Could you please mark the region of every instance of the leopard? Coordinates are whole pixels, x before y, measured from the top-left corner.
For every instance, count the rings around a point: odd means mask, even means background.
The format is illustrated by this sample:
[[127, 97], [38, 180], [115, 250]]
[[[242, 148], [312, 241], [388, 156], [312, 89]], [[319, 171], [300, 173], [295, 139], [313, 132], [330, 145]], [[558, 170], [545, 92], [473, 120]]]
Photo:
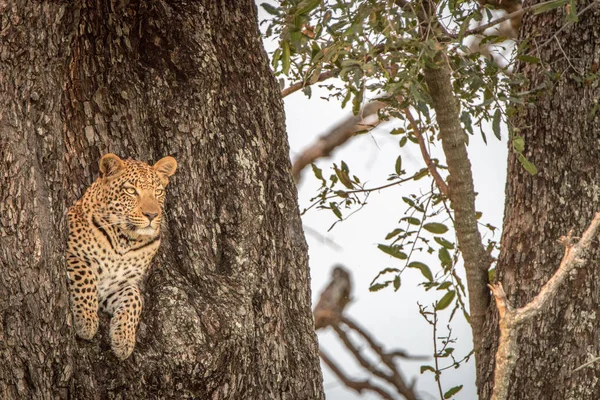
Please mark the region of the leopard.
[[177, 161], [171, 156], [164, 157], [151, 166], [144, 162], [131, 159], [123, 160], [113, 153], [102, 155], [99, 164], [99, 176], [72, 207], [68, 210], [68, 238], [66, 250], [67, 273], [74, 330], [78, 337], [91, 341], [98, 331], [100, 310], [110, 315], [109, 337], [111, 350], [119, 360], [125, 360], [132, 354], [136, 341], [136, 334], [142, 309], [143, 299], [140, 288], [161, 242], [161, 225], [163, 221], [166, 186], [177, 168]]

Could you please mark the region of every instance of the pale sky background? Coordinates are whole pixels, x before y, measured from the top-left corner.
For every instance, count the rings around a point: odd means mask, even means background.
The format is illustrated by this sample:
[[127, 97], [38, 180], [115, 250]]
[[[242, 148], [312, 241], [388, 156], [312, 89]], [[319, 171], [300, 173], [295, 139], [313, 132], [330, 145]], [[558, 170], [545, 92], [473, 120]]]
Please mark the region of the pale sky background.
[[[418, 284], [423, 278], [418, 270], [406, 270], [402, 276], [402, 286], [397, 293], [390, 288], [374, 293], [368, 291], [369, 284], [381, 269], [388, 267], [402, 268], [402, 262], [383, 253], [377, 247], [377, 243], [385, 243], [385, 235], [395, 228], [407, 207], [401, 198], [415, 191], [416, 186], [402, 185], [372, 193], [367, 206], [346, 221], [338, 223], [330, 232], [326, 231], [336, 219], [331, 211], [312, 209], [302, 217], [308, 244], [314, 303], [327, 283], [333, 266], [339, 263], [351, 271], [353, 278], [353, 301], [346, 309], [346, 314], [367, 329], [386, 350], [402, 349], [414, 355], [431, 355], [433, 351], [433, 339], [431, 327], [419, 314], [416, 302], [427, 305], [441, 298], [442, 291], [425, 292]], [[317, 162], [326, 177], [332, 173], [331, 164], [346, 161], [352, 173], [358, 175], [370, 188], [384, 184], [389, 174], [393, 172], [396, 159], [402, 153], [403, 167], [410, 174], [425, 166], [416, 146], [398, 147], [399, 137], [390, 135], [391, 121], [365, 135], [355, 137], [328, 157]], [[470, 138], [469, 153], [473, 167], [478, 210], [483, 212], [482, 222], [490, 223], [498, 228], [502, 226], [507, 149], [505, 132], [502, 142], [495, 139], [490, 126], [487, 146], [477, 133]], [[292, 160], [305, 148], [351, 113], [348, 109], [342, 110], [338, 102], [319, 99], [327, 93], [315, 85], [311, 100], [299, 92], [285, 98], [286, 119]], [[341, 344], [334, 332], [329, 328], [318, 333], [320, 345], [342, 368], [351, 379], [363, 379], [368, 377]], [[399, 361], [399, 366], [408, 384], [416, 378], [416, 393], [423, 399], [438, 399], [439, 395], [432, 373], [419, 374], [421, 364], [434, 364], [432, 359], [428, 361]], [[446, 390], [461, 383], [465, 386], [454, 399], [476, 399], [474, 361], [455, 369], [445, 370], [441, 376], [442, 389]], [[380, 399], [376, 394], [359, 394], [344, 387], [326, 366], [322, 364], [327, 400]], [[456, 359], [462, 358], [472, 347], [470, 327], [458, 313], [453, 320], [453, 337], [460, 338], [454, 345]], [[320, 185], [310, 169], [305, 170], [299, 189], [299, 204], [301, 210], [307, 207]], [[419, 255], [414, 259], [429, 262], [432, 268], [438, 263], [437, 256]], [[333, 246], [309, 231], [316, 230], [338, 246]], [[444, 163], [440, 145], [431, 152]], [[274, 49], [274, 43], [265, 43], [268, 53]], [[266, 16], [259, 5], [259, 20]], [[487, 239], [490, 231], [480, 230]], [[494, 238], [499, 241], [501, 232], [497, 231]], [[441, 317], [448, 318], [450, 307]], [[427, 183], [427, 178], [418, 182]]]

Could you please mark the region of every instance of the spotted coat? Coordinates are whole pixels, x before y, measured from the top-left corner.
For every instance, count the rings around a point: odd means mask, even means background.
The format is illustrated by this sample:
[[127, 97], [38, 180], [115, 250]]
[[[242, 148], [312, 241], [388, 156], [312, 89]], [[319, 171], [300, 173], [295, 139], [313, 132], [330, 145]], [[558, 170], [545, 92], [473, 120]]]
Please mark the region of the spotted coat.
[[152, 166], [136, 160], [122, 160], [114, 154], [106, 154], [100, 161], [100, 176], [68, 212], [69, 232], [66, 258], [74, 323], [77, 335], [90, 341], [98, 330], [98, 308], [112, 315], [110, 326], [111, 349], [120, 360], [127, 359], [134, 349], [136, 332], [142, 308], [142, 298], [139, 286], [160, 244], [160, 231], [165, 195], [165, 187], [178, 166], [174, 158], [165, 157]]

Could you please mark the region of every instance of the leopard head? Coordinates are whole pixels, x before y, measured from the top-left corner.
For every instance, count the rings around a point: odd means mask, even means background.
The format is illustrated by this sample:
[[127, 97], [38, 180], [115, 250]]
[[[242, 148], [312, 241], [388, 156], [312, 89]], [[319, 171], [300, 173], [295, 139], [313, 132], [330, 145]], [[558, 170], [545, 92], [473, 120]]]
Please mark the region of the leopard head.
[[114, 154], [105, 154], [100, 161], [100, 173], [99, 184], [101, 188], [100, 208], [95, 213], [103, 222], [104, 226], [112, 226], [118, 229], [127, 236], [132, 238], [155, 237], [159, 235], [165, 197], [165, 189], [170, 177], [174, 174], [177, 167], [177, 161], [172, 157], [164, 157], [152, 166], [142, 162], [129, 159], [124, 161]]

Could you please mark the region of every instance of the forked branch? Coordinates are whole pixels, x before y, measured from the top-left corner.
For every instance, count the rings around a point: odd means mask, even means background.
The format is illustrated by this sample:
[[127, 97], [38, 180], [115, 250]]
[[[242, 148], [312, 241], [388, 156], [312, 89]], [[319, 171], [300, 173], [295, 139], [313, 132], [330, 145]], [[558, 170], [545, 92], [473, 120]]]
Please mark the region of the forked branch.
[[583, 255], [596, 235], [600, 226], [600, 213], [596, 213], [592, 221], [578, 242], [576, 244], [570, 232], [567, 237], [562, 237], [561, 241], [565, 248], [565, 253], [557, 270], [540, 291], [529, 303], [519, 309], [514, 309], [508, 300], [501, 283], [489, 286], [495, 298], [500, 318], [499, 323], [500, 335], [498, 349], [496, 355], [496, 361], [494, 381], [494, 389], [492, 395], [492, 400], [503, 400], [507, 398], [511, 375], [518, 358], [517, 330], [520, 325], [536, 316], [552, 298], [557, 292], [559, 287], [565, 280], [571, 271], [584, 263]]

